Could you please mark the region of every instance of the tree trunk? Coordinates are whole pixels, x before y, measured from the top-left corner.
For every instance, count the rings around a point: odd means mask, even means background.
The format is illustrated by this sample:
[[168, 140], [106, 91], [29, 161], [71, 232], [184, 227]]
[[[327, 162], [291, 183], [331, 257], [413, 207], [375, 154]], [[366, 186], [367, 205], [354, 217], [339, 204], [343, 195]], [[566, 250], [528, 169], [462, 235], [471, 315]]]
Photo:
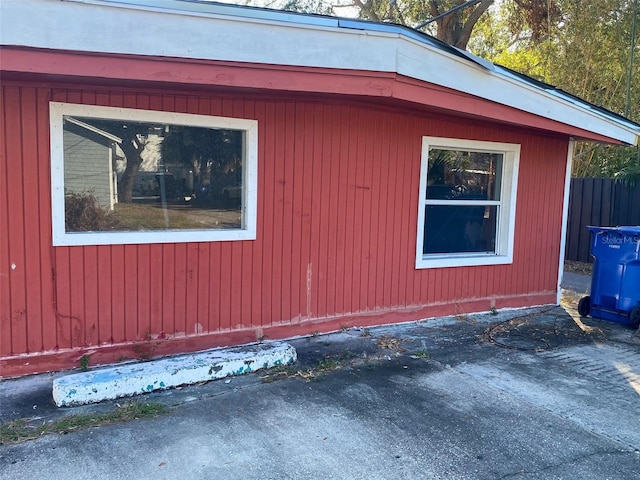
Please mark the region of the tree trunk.
[[127, 156], [127, 166], [118, 184], [118, 201], [121, 203], [132, 203], [132, 193], [134, 184], [142, 162], [142, 158], [137, 161], [130, 161]]
[[144, 146], [140, 144], [136, 134], [123, 139], [121, 146], [126, 158], [127, 163], [126, 168], [118, 184], [118, 201], [121, 203], [132, 203], [132, 193], [134, 184], [142, 162], [141, 154]]
[[[458, 11], [443, 17], [436, 21], [437, 29], [437, 38], [450, 45], [466, 50], [473, 28], [483, 14], [493, 2], [493, 0], [483, 0], [474, 7], [471, 6], [465, 9], [468, 14]], [[430, 13], [432, 18], [450, 9], [463, 4], [465, 0], [457, 0], [441, 7], [439, 0], [430, 0]]]

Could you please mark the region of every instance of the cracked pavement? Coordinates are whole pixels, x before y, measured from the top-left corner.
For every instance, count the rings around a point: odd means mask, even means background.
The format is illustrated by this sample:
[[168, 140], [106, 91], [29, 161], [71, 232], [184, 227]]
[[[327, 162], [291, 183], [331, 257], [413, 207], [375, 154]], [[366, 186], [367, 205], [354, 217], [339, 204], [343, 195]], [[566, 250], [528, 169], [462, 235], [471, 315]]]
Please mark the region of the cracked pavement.
[[[579, 319], [560, 307], [455, 317], [314, 336], [290, 341], [298, 350], [299, 362], [291, 369], [267, 376], [264, 372], [146, 395], [143, 399], [173, 406], [171, 414], [156, 418], [88, 429], [63, 435], [52, 434], [21, 444], [0, 446], [0, 478], [16, 480], [36, 478], [173, 479], [392, 479], [627, 479], [640, 477], [640, 338], [623, 326], [591, 319]], [[4, 419], [36, 415], [42, 423], [65, 415], [110, 409], [116, 401], [87, 407], [56, 409], [47, 397], [52, 375], [0, 382], [0, 416]]]

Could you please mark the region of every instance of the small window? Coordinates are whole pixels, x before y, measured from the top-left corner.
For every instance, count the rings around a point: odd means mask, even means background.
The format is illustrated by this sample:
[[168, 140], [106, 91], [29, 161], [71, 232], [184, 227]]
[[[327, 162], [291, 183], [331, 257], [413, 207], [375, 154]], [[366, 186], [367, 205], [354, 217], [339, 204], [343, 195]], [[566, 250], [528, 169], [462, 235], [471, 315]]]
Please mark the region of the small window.
[[190, 242], [256, 239], [257, 122], [253, 120], [120, 108], [92, 106], [51, 102], [51, 155], [53, 222], [53, 245], [88, 245]]
[[520, 146], [515, 144], [423, 137], [416, 263], [417, 268], [483, 265], [512, 263], [517, 179]]

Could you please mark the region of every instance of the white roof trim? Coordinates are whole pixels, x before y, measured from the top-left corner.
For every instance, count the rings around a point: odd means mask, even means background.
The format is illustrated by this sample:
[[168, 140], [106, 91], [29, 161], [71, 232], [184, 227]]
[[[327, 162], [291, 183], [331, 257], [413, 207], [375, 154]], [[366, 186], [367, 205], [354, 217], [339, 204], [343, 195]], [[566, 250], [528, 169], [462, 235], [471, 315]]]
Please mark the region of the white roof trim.
[[105, 53], [115, 53], [298, 66], [390, 72], [453, 89], [630, 144], [638, 144], [640, 137], [640, 126], [616, 116], [608, 114], [561, 92], [547, 90], [526, 82], [501, 67], [489, 68], [487, 62], [469, 54], [447, 49], [416, 32], [403, 27], [328, 17], [306, 15], [210, 3], [176, 0], [1, 0], [0, 5], [0, 45]]
[[86, 123], [76, 119], [70, 116], [64, 116], [64, 120], [79, 126], [87, 130], [91, 131], [108, 139], [114, 142], [122, 144], [122, 139], [105, 131]]

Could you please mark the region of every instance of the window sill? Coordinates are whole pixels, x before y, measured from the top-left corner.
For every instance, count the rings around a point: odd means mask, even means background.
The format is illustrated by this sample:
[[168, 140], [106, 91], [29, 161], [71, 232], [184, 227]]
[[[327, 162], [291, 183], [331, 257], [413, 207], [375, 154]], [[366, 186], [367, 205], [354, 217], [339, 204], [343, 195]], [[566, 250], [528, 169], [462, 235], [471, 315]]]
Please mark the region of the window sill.
[[256, 239], [256, 229], [230, 229], [228, 230], [189, 230], [149, 231], [121, 232], [75, 232], [71, 233], [54, 231], [53, 240], [53, 246], [75, 246], [98, 245], [177, 243], [254, 240]]
[[513, 260], [512, 256], [506, 255], [487, 254], [465, 255], [426, 255], [416, 260], [416, 269], [435, 268], [458, 267], [464, 267], [490, 265], [495, 265], [512, 264]]

